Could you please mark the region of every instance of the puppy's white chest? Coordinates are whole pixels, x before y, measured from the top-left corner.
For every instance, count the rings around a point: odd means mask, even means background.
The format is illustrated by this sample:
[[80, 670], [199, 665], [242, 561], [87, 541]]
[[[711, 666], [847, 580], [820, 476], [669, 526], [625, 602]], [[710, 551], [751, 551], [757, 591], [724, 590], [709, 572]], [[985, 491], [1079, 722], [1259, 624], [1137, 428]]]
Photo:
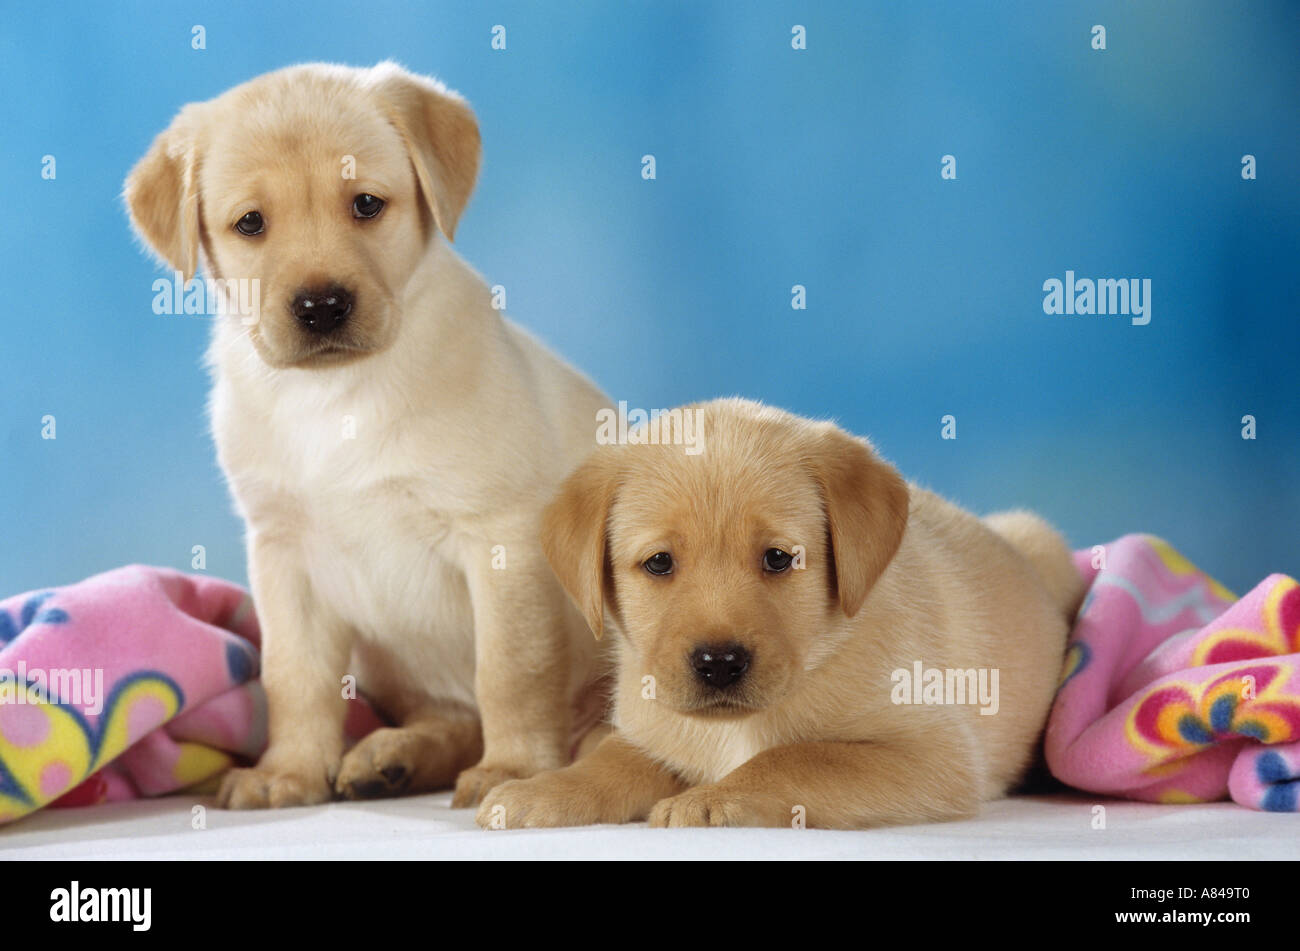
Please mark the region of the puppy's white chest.
[[714, 783], [775, 743], [753, 724], [744, 721], [724, 723], [688, 720], [676, 713], [650, 719], [619, 717], [618, 727], [647, 749], [654, 749], [685, 779], [692, 784]]
[[699, 764], [703, 772], [707, 774], [702, 781], [708, 783], [716, 782], [767, 748], [771, 744], [748, 724], [742, 724], [732, 729], [722, 731], [715, 739], [718, 755]]
[[376, 485], [358, 493], [323, 493], [306, 502], [308, 517], [302, 536], [301, 551], [316, 594], [364, 635], [376, 640], [387, 640], [402, 634], [418, 634], [429, 623], [430, 597], [438, 598], [457, 572], [441, 550], [448, 534], [448, 524], [419, 502], [416, 494], [400, 484]]
[[427, 634], [437, 621], [429, 607], [459, 582], [459, 573], [448, 553], [450, 519], [438, 509], [436, 487], [392, 423], [382, 424], [366, 406], [323, 405], [310, 412], [302, 400], [289, 397], [270, 414], [241, 427], [238, 414], [217, 414], [217, 427], [224, 462], [241, 508], [254, 531], [278, 538], [293, 549], [316, 597], [367, 639], [394, 641]]

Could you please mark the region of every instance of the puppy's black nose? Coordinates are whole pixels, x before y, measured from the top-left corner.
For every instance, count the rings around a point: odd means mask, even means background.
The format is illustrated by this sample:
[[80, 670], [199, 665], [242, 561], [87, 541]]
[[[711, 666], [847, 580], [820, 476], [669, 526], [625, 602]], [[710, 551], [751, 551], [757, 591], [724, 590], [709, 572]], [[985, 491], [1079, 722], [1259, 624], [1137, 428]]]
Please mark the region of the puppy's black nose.
[[750, 664], [750, 653], [738, 644], [724, 646], [715, 646], [707, 645], [698, 647], [692, 652], [691, 659], [692, 666], [699, 678], [713, 688], [725, 688], [736, 682], [744, 675]]
[[301, 290], [294, 298], [290, 308], [295, 318], [310, 332], [323, 334], [335, 330], [345, 322], [353, 306], [353, 296], [345, 289], [337, 284], [326, 288]]

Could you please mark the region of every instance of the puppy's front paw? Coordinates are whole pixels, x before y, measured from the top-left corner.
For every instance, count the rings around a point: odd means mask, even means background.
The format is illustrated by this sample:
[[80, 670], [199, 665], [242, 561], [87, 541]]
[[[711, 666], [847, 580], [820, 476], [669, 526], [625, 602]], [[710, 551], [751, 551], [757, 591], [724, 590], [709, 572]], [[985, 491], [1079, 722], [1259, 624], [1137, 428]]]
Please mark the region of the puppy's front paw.
[[273, 808], [319, 804], [332, 799], [330, 782], [324, 768], [317, 774], [305, 771], [291, 771], [260, 766], [251, 768], [231, 770], [223, 779], [217, 795], [218, 808], [238, 810]]
[[720, 786], [701, 786], [659, 802], [650, 811], [648, 822], [651, 827], [767, 827], [771, 828], [790, 827], [793, 815], [791, 808], [759, 794], [725, 789]]
[[492, 789], [483, 800], [476, 817], [477, 822], [483, 829], [511, 829], [576, 826], [627, 821], [625, 817], [604, 805], [604, 799], [597, 791], [554, 770], [526, 780], [508, 781]]
[[509, 767], [480, 764], [460, 772], [457, 779], [452, 804], [452, 808], [467, 808], [479, 805], [487, 794], [492, 789], [509, 780], [522, 778], [526, 773]]

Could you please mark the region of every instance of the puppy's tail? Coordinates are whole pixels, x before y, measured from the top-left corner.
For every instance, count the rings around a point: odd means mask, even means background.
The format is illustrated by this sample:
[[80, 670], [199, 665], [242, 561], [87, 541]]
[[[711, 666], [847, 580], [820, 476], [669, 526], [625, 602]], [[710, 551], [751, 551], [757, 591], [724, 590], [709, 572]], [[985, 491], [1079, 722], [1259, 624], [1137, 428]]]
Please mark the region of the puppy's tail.
[[1039, 516], [1024, 510], [1012, 510], [987, 516], [984, 520], [989, 527], [1012, 545], [1030, 564], [1048, 591], [1052, 599], [1071, 624], [1074, 619], [1085, 590], [1084, 582], [1074, 564], [1070, 550], [1061, 535]]

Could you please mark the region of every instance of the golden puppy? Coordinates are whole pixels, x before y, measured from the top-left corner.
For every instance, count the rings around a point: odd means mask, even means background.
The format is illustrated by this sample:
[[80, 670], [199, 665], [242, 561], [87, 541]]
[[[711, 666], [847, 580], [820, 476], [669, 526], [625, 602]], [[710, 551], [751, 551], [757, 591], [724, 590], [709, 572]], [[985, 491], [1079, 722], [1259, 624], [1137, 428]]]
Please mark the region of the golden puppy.
[[981, 520], [902, 478], [865, 443], [835, 427], [741, 400], [725, 400], [683, 410], [701, 412], [705, 451], [691, 456], [662, 434], [658, 444], [601, 447], [570, 477], [546, 514], [543, 542], [550, 563], [598, 637], [606, 626], [617, 631], [616, 731], [574, 766], [497, 787], [483, 802], [477, 820], [490, 829], [648, 820], [655, 826], [727, 825], [847, 828], [963, 817], [1008, 790], [1029, 764], [1056, 686], [1069, 624], [1083, 587], [1063, 540], [1038, 517], [1019, 511]]
[[[590, 451], [596, 410], [607, 403], [596, 388], [495, 310], [488, 287], [449, 246], [476, 179], [481, 149], [477, 123], [465, 101], [441, 85], [386, 62], [369, 70], [312, 64], [273, 72], [182, 110], [131, 173], [125, 188], [132, 221], [142, 238], [187, 280], [201, 264], [232, 306], [215, 321], [208, 358], [215, 378], [210, 411], [220, 460], [246, 524], [249, 572], [264, 634], [263, 678], [270, 716], [269, 748], [256, 767], [229, 773], [218, 800], [231, 808], [278, 806], [429, 790], [456, 784], [455, 804], [471, 805], [495, 783], [568, 763], [574, 720], [600, 667], [588, 633], [545, 562], [538, 538], [543, 508], [563, 478]], [[374, 733], [343, 755], [344, 696], [355, 682], [400, 725]]]

